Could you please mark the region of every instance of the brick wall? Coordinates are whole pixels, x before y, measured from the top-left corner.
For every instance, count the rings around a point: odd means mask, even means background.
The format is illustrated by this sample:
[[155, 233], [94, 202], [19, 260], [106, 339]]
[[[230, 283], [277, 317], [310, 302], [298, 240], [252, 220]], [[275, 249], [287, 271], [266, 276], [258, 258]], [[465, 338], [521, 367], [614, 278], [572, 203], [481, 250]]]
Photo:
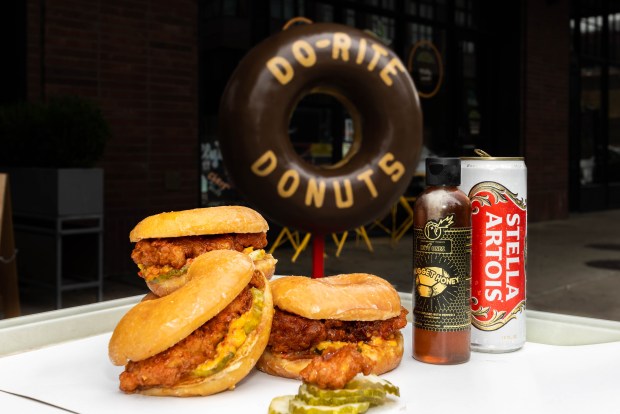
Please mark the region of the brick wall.
[[28, 97], [33, 100], [46, 98], [55, 94], [77, 94], [89, 97], [98, 102], [111, 125], [113, 135], [100, 164], [105, 173], [105, 274], [136, 272], [129, 256], [131, 249], [127, 234], [141, 217], [156, 212], [197, 207], [199, 198], [198, 172], [197, 25], [197, 5], [195, 0], [166, 1], [162, 0], [50, 0], [43, 2], [28, 0]]
[[569, 104], [569, 58], [570, 54], [569, 15], [569, 0], [547, 1], [528, 0], [525, 11], [524, 40], [524, 77], [523, 130], [525, 146], [525, 159], [528, 169], [528, 212], [530, 221], [535, 221], [566, 218], [568, 214]]

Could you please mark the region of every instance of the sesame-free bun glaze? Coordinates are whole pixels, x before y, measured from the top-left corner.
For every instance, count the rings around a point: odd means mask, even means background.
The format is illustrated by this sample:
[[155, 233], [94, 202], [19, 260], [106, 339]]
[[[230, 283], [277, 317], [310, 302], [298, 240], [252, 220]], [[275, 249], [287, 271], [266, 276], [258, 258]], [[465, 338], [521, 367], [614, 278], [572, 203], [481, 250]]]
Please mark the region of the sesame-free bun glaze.
[[287, 276], [270, 281], [275, 307], [309, 319], [331, 319], [347, 321], [362, 321], [385, 320], [399, 315], [401, 311], [401, 304], [399, 295], [389, 282], [377, 276], [363, 273], [352, 273], [314, 279], [302, 276]]
[[221, 311], [234, 300], [250, 281], [255, 270], [252, 260], [249, 256], [232, 250], [215, 250], [197, 257], [190, 266], [186, 285], [168, 295], [155, 299], [142, 301], [132, 308], [120, 321], [113, 332], [109, 345], [109, 356], [114, 365], [123, 365], [130, 361], [139, 361], [164, 351], [186, 337]]
[[218, 206], [214, 207], [200, 208], [189, 210], [166, 212], [147, 217], [138, 223], [130, 233], [130, 242], [137, 242], [143, 239], [154, 238], [161, 238], [232, 233], [260, 233], [268, 231], [268, 222], [257, 212], [250, 208], [242, 206]]
[[[272, 353], [268, 347], [263, 353], [257, 364], [258, 369], [268, 374], [276, 376], [301, 380], [300, 372], [313, 360], [309, 358], [303, 359], [286, 359], [276, 353]], [[404, 351], [404, 342], [401, 332], [395, 333], [393, 341], [396, 341], [396, 346], [390, 345], [387, 341], [378, 346], [373, 346], [372, 352], [363, 352], [363, 355], [369, 358], [373, 361], [373, 367], [371, 373], [379, 375], [392, 370], [400, 364]]]

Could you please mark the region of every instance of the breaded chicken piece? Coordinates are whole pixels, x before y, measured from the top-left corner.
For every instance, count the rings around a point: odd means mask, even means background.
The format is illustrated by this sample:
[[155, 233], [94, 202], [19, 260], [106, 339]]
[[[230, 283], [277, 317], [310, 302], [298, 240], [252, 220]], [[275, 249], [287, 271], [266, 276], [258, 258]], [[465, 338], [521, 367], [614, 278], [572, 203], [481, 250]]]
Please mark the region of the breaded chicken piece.
[[232, 250], [241, 251], [248, 247], [259, 249], [264, 248], [267, 244], [266, 233], [247, 233], [245, 234], [233, 234], [211, 235], [193, 236], [166, 238], [144, 239], [137, 242], [131, 255], [132, 260], [137, 264], [148, 266], [163, 266], [167, 265], [179, 269], [185, 265], [187, 260], [212, 250]]
[[338, 348], [330, 348], [324, 351], [322, 355], [313, 359], [300, 373], [303, 381], [309, 383], [316, 385], [320, 388], [327, 389], [341, 389], [354, 377], [361, 372], [366, 375], [370, 374], [372, 367], [372, 361], [364, 357], [357, 349], [355, 345], [351, 344]]

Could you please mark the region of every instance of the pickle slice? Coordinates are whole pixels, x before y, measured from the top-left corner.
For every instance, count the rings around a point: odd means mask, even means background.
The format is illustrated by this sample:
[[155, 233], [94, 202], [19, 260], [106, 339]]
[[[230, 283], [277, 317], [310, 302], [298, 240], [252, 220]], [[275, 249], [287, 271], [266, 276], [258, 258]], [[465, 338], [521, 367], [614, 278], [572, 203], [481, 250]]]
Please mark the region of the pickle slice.
[[235, 355], [235, 352], [229, 352], [224, 356], [216, 362], [213, 360], [206, 363], [200, 366], [193, 371], [194, 375], [205, 377], [212, 375], [220, 371], [232, 360]]
[[294, 397], [290, 402], [289, 406], [290, 414], [359, 414], [364, 413], [368, 410], [370, 405], [368, 402], [352, 403], [332, 406], [324, 405], [310, 405]]
[[322, 389], [315, 385], [307, 383], [302, 383], [296, 396], [290, 395], [274, 398], [269, 407], [268, 414], [352, 414], [365, 413], [372, 406], [382, 405], [385, 401], [388, 393], [396, 396], [400, 395], [399, 388], [390, 382], [375, 375], [364, 376], [360, 374], [347, 383], [343, 389]]
[[382, 390], [376, 389], [334, 390], [325, 390], [314, 388], [311, 393], [308, 389], [309, 384], [304, 384], [300, 386], [297, 398], [311, 405], [330, 405], [330, 406], [346, 404], [350, 403], [367, 402], [374, 406], [382, 404], [385, 400], [386, 393]]
[[300, 390], [296, 398], [310, 405], [326, 405], [333, 406], [347, 404], [351, 403], [366, 402], [370, 403], [371, 406], [381, 405], [385, 401], [384, 397], [380, 397], [364, 395], [364, 390], [360, 390], [359, 394], [353, 394], [343, 397], [332, 397], [326, 398], [318, 397], [309, 393], [309, 392]]
[[397, 396], [400, 396], [400, 392], [398, 387], [390, 382], [378, 376], [372, 374], [367, 376], [359, 375], [359, 374], [345, 385], [345, 389], [378, 389], [382, 390], [386, 393]]
[[368, 397], [372, 397], [385, 398], [386, 392], [382, 388], [376, 387], [365, 387], [363, 392], [359, 389], [354, 388], [348, 389], [322, 389], [317, 386], [310, 384], [302, 384], [300, 387], [300, 391], [304, 391], [316, 397], [323, 399], [338, 398], [355, 397], [360, 395], [364, 395]]
[[244, 331], [247, 335], [254, 330], [258, 325], [260, 323], [263, 311], [264, 303], [264, 296], [263, 292], [255, 288], [251, 288], [251, 291], [253, 299], [253, 306], [250, 311], [250, 316], [244, 325]]
[[293, 395], [286, 395], [282, 396], [273, 398], [269, 406], [268, 414], [289, 414], [289, 409], [290, 401], [296, 397]]

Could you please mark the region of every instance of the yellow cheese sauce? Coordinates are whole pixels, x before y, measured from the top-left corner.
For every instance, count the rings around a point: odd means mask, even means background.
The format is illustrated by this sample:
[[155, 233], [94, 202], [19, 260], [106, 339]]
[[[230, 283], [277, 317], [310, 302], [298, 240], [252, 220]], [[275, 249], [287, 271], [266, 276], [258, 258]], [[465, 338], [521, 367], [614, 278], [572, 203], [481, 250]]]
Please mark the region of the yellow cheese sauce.
[[255, 288], [251, 288], [251, 292], [253, 297], [253, 304], [251, 309], [232, 322], [229, 326], [227, 334], [223, 340], [216, 346], [216, 356], [212, 359], [198, 366], [192, 373], [197, 376], [206, 376], [214, 374], [225, 368], [229, 361], [231, 361], [239, 348], [244, 344], [248, 336], [258, 325], [260, 321], [264, 304], [264, 299], [263, 292]]
[[[379, 353], [378, 349], [386, 346], [396, 350], [398, 346], [398, 342], [393, 339], [384, 339], [380, 337], [372, 337], [368, 342], [361, 341], [357, 342], [357, 348], [360, 353], [374, 361], [379, 360]], [[333, 341], [323, 341], [316, 345], [315, 349], [319, 354], [328, 348], [338, 349], [349, 344], [348, 342]]]

